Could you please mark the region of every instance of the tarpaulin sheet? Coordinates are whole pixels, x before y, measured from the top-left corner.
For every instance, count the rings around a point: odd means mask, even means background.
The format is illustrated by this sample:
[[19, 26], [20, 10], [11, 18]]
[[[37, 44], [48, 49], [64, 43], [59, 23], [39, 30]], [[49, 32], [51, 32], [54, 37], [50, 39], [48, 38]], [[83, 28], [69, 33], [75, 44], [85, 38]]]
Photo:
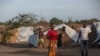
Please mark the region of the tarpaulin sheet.
[[29, 37], [34, 34], [33, 29], [33, 27], [21, 27], [19, 28], [18, 29], [18, 33], [17, 42], [27, 42]]
[[[62, 25], [58, 25], [53, 29], [57, 30], [63, 27], [65, 27], [65, 31], [66, 33], [69, 37], [70, 38], [75, 42], [77, 42], [77, 40], [79, 35], [75, 30], [64, 24], [60, 24]], [[46, 35], [48, 31], [47, 31], [43, 33], [45, 34], [43, 35]]]

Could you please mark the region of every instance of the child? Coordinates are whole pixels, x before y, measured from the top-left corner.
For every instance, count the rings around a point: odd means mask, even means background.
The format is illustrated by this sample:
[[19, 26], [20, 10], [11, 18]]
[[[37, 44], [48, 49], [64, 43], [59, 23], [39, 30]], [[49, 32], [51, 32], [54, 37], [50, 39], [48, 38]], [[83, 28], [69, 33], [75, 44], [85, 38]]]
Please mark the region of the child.
[[40, 26], [38, 30], [39, 30], [39, 36], [38, 47], [42, 49], [43, 47], [44, 49], [44, 41], [43, 37], [44, 37], [42, 30], [42, 28]]

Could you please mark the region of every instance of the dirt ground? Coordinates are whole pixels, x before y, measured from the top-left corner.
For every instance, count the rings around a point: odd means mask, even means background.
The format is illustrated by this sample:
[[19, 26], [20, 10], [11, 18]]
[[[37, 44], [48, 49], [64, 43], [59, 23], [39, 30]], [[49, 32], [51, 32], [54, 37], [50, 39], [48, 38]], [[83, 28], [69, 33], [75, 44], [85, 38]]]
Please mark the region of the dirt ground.
[[[19, 45], [0, 45], [0, 56], [48, 56], [48, 49], [44, 49], [34, 48], [30, 48], [26, 45], [21, 45], [23, 44]], [[61, 49], [57, 49], [57, 56], [81, 56], [80, 53], [80, 48], [78, 47], [66, 47], [68, 48]], [[100, 48], [89, 48], [89, 56], [100, 56]]]

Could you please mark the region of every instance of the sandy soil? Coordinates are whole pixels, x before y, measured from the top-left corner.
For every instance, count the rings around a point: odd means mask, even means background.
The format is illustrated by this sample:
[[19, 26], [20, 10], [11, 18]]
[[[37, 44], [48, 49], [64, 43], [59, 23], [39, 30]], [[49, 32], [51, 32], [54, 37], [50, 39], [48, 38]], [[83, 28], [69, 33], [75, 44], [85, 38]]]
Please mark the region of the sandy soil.
[[[0, 45], [0, 56], [48, 56], [48, 49], [44, 49], [34, 48], [30, 48], [26, 45]], [[80, 51], [79, 47], [70, 47], [62, 49], [57, 49], [57, 56], [82, 56], [80, 55]], [[100, 48], [89, 48], [89, 56], [100, 56]]]

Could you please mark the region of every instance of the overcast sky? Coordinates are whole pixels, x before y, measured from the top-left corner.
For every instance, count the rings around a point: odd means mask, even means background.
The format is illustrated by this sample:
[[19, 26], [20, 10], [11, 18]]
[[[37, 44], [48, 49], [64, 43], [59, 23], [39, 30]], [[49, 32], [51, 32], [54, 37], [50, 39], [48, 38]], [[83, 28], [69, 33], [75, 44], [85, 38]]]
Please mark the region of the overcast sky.
[[100, 8], [99, 4], [100, 0], [96, 1], [98, 0], [0, 0], [0, 21], [6, 21], [10, 19], [12, 19], [12, 17], [14, 17], [19, 13], [32, 13], [40, 16], [41, 14], [44, 18], [45, 17], [46, 20], [50, 20], [52, 17], [56, 17], [67, 21], [69, 17], [72, 17], [73, 20], [80, 19], [78, 20], [83, 19], [87, 19], [88, 17], [88, 19], [92, 18], [96, 18], [100, 19]]

